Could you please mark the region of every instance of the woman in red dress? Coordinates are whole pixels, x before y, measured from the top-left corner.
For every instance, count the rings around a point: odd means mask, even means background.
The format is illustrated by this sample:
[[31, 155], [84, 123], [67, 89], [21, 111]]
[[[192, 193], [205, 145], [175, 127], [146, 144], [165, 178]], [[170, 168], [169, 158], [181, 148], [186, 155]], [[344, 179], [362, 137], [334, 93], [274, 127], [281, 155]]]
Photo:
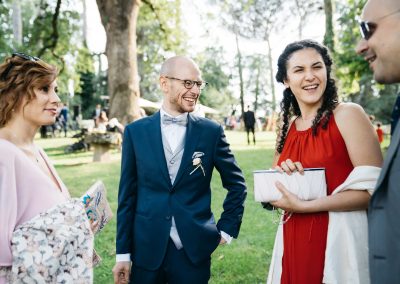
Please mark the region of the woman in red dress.
[[279, 58], [276, 79], [286, 86], [281, 104], [281, 121], [278, 135], [274, 165], [278, 170], [290, 174], [295, 171], [302, 173], [304, 168], [315, 167], [325, 167], [328, 196], [313, 201], [302, 201], [288, 191], [282, 185], [276, 184], [283, 196], [280, 200], [270, 203], [274, 206], [292, 213], [283, 226], [283, 250], [281, 283], [305, 284], [322, 283], [323, 276], [329, 217], [327, 211], [349, 211], [367, 209], [370, 194], [365, 190], [347, 190], [334, 195], [330, 195], [334, 189], [344, 182], [355, 166], [366, 165], [381, 167], [382, 156], [373, 126], [361, 106], [351, 103], [339, 103], [335, 83], [331, 76], [332, 61], [327, 48], [313, 41], [305, 40], [289, 44]]

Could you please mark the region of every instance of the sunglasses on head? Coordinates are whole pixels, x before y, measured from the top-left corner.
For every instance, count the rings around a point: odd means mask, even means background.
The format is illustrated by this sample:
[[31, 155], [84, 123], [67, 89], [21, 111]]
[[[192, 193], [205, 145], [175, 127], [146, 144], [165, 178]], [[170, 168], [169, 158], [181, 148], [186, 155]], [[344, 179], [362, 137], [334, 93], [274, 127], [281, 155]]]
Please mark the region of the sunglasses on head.
[[[11, 57], [18, 57], [25, 60], [30, 61], [31, 61], [35, 62], [40, 60], [40, 58], [22, 53], [18, 52], [14, 52]], [[5, 70], [2, 74], [0, 78], [4, 81], [6, 80], [9, 73], [13, 67], [14, 65], [13, 63], [9, 63], [8, 67]]]
[[362, 38], [366, 40], [370, 39], [373, 34], [375, 31], [378, 25], [378, 21], [393, 15], [400, 12], [400, 10], [397, 10], [393, 12], [378, 18], [373, 21], [363, 21], [359, 20], [359, 25], [360, 31]]

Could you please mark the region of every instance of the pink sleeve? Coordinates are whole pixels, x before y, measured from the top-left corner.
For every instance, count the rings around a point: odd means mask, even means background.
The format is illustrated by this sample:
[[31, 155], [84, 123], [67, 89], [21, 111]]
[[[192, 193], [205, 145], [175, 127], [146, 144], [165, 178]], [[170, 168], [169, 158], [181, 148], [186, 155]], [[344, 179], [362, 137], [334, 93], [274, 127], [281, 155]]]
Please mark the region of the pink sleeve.
[[0, 149], [0, 220], [0, 266], [10, 266], [12, 263], [11, 247], [10, 245], [12, 234], [16, 225], [17, 213], [17, 190], [16, 185], [15, 162], [13, 153], [4, 153], [5, 151]]

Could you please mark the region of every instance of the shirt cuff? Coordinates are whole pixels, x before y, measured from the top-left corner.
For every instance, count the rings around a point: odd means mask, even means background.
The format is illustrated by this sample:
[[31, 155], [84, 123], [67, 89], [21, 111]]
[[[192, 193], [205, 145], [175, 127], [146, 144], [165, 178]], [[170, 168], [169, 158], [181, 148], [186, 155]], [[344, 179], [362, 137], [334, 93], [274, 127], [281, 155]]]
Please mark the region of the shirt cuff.
[[116, 257], [116, 262], [120, 262], [124, 261], [128, 262], [128, 261], [130, 262], [131, 261], [130, 258], [130, 253], [126, 253], [128, 254], [117, 254]]
[[233, 237], [226, 233], [227, 232], [221, 231], [220, 234], [221, 232], [221, 236], [224, 240], [225, 238], [226, 243], [229, 244], [232, 242]]

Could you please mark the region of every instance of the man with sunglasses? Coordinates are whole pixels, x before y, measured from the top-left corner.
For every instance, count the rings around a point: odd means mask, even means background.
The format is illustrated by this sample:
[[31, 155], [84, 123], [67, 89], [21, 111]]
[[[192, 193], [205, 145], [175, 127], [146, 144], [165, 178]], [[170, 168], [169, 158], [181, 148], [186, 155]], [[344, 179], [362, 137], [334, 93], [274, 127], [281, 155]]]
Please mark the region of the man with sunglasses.
[[[121, 176], [118, 199], [117, 226], [117, 263], [113, 270], [115, 283], [127, 283], [130, 275], [130, 283], [149, 284], [177, 283], [206, 284], [210, 277], [210, 256], [219, 244], [223, 244], [238, 236], [244, 209], [243, 205], [246, 195], [246, 188], [243, 176], [230, 150], [221, 125], [206, 119], [192, 115], [201, 92], [207, 83], [202, 80], [199, 68], [191, 59], [181, 56], [169, 58], [162, 66], [159, 81], [164, 98], [161, 110], [152, 116], [141, 119], [127, 126], [124, 133]], [[211, 192], [210, 183], [214, 167], [219, 171], [224, 188], [228, 190], [223, 206], [223, 211], [217, 223], [211, 210]]]
[[[383, 165], [381, 174], [378, 180], [376, 190], [371, 199], [368, 211], [369, 227], [369, 259], [370, 265], [371, 283], [400, 283], [400, 156], [399, 146], [400, 136], [400, 124], [397, 124]], [[400, 0], [369, 0], [364, 7], [360, 28], [362, 37], [355, 50], [368, 61], [372, 70], [376, 81], [383, 84], [400, 83]]]

